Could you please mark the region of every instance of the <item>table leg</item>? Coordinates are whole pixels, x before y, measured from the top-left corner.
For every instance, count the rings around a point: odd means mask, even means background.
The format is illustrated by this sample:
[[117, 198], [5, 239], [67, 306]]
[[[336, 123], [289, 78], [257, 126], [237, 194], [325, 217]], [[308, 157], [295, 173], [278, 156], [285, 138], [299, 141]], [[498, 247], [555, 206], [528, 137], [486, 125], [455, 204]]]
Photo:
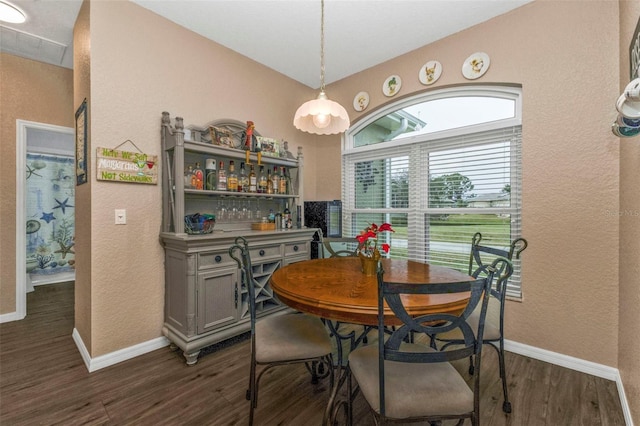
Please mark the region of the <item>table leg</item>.
[[347, 398], [351, 400], [355, 397], [355, 393], [352, 387], [348, 366], [348, 354], [344, 355], [343, 350], [343, 341], [349, 341], [349, 352], [355, 349], [361, 343], [365, 340], [368, 333], [372, 328], [371, 326], [363, 326], [362, 332], [358, 335], [354, 329], [346, 333], [341, 333], [339, 330], [341, 323], [324, 320], [336, 342], [337, 356], [337, 363], [334, 367], [337, 369], [338, 377], [334, 384], [328, 404], [325, 410], [323, 421], [323, 425], [328, 426], [334, 424], [341, 408], [343, 408], [348, 426], [352, 423], [352, 414], [350, 411], [351, 404], [346, 400], [338, 400], [338, 393], [347, 380]]

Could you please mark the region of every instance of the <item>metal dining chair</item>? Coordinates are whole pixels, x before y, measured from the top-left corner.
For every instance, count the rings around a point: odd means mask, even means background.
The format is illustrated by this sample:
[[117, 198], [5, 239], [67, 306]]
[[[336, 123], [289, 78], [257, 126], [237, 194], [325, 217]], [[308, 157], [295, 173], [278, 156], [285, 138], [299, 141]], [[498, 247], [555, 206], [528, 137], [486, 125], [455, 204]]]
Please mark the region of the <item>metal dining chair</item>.
[[358, 241], [354, 238], [340, 237], [323, 237], [319, 231], [319, 239], [318, 241], [320, 257], [324, 258], [345, 257], [353, 257], [357, 256]]
[[[332, 343], [329, 333], [320, 318], [300, 313], [292, 313], [276, 314], [257, 319], [255, 293], [255, 285], [249, 247], [246, 239], [242, 237], [237, 237], [234, 244], [229, 248], [229, 254], [237, 262], [242, 274], [242, 291], [248, 292], [248, 297], [251, 327], [251, 361], [249, 383], [246, 397], [250, 402], [250, 415], [249, 424], [253, 425], [255, 408], [257, 407], [259, 382], [265, 372], [273, 367], [290, 364], [304, 363], [312, 375], [312, 384], [329, 375], [330, 381], [330, 389], [333, 388], [334, 376], [332, 354]], [[259, 366], [263, 366], [258, 373]]]
[[[506, 298], [507, 282], [511, 275], [502, 274], [492, 287], [490, 295], [489, 312], [486, 320], [483, 344], [490, 344], [497, 352], [499, 360], [499, 370], [503, 388], [503, 411], [509, 414], [512, 410], [512, 406], [509, 400], [506, 374], [504, 350], [504, 311]], [[497, 257], [504, 257], [510, 260], [519, 259], [521, 254], [528, 246], [527, 239], [519, 238], [511, 242], [508, 250], [481, 245], [482, 234], [478, 231], [472, 238], [468, 273], [475, 278], [486, 275], [491, 262]], [[437, 336], [436, 340], [446, 343], [443, 347], [459, 344], [461, 338], [453, 333]], [[470, 317], [470, 322], [477, 322], [479, 313], [477, 309]], [[469, 374], [473, 374], [474, 368], [473, 363], [470, 359]]]
[[[425, 421], [435, 423], [450, 419], [458, 419], [460, 424], [466, 419], [470, 419], [473, 425], [478, 425], [480, 416], [479, 385], [481, 367], [482, 342], [491, 283], [498, 271], [511, 275], [512, 264], [507, 258], [497, 258], [487, 269], [487, 276], [464, 282], [442, 284], [393, 282], [385, 281], [382, 266], [378, 270], [378, 343], [357, 348], [349, 356], [349, 372], [355, 380], [355, 388], [352, 380], [348, 380], [348, 396], [360, 391], [368, 403], [378, 424], [400, 421], [404, 422]], [[462, 313], [435, 313], [413, 316], [405, 304], [407, 296], [460, 293], [470, 292], [469, 302]], [[460, 344], [440, 350], [429, 347], [430, 336], [457, 330], [462, 337]], [[450, 361], [472, 357], [475, 368], [471, 388]], [[387, 338], [384, 326], [385, 318], [391, 315], [385, 308], [385, 303], [401, 322]], [[480, 313], [477, 324], [470, 323], [469, 318], [476, 308]], [[350, 422], [353, 398], [349, 398], [347, 413]]]

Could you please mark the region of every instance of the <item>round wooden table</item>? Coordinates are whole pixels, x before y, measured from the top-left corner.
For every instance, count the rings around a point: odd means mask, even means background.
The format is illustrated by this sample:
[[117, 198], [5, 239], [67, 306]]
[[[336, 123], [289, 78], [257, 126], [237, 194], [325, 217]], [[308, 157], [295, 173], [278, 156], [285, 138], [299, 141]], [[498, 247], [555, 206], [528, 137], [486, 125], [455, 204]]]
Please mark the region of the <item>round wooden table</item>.
[[[290, 264], [275, 271], [271, 278], [271, 286], [281, 302], [297, 310], [331, 320], [373, 326], [378, 325], [377, 292], [377, 276], [365, 276], [361, 270], [360, 259], [356, 257], [336, 257], [338, 258], [317, 259]], [[382, 259], [385, 281], [424, 283], [448, 283], [472, 280], [467, 274], [448, 268], [411, 261], [395, 259]], [[468, 294], [439, 294], [437, 295], [414, 295], [405, 302], [409, 312], [416, 315], [438, 312], [459, 314], [468, 303]], [[385, 325], [397, 325], [398, 321], [389, 310], [389, 315], [385, 315]]]

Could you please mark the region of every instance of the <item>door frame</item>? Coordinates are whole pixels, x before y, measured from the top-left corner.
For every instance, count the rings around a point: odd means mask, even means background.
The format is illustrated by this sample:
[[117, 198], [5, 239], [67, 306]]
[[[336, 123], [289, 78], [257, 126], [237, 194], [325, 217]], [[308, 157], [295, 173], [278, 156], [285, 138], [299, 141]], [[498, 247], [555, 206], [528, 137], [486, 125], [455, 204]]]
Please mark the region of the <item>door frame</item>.
[[20, 320], [26, 316], [26, 285], [27, 281], [26, 264], [26, 220], [25, 216], [26, 212], [26, 165], [27, 143], [27, 129], [34, 129], [75, 135], [75, 129], [67, 127], [17, 119], [16, 124], [16, 234], [16, 292], [15, 296], [16, 302], [16, 310], [12, 319], [8, 318], [3, 314], [3, 321]]

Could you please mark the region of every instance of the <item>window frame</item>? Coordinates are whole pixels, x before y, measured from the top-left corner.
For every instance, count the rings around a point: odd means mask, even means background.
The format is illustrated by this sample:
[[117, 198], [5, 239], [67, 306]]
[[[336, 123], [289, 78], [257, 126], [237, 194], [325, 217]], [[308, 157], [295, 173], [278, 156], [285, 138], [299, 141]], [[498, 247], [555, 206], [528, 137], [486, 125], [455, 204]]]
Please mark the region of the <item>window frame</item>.
[[[420, 253], [420, 246], [424, 245], [424, 258], [420, 259], [409, 254], [410, 259], [423, 261], [428, 257], [429, 227], [425, 222], [423, 230], [417, 223], [435, 213], [437, 209], [437, 214], [457, 213], [492, 214], [508, 210], [511, 218], [511, 240], [519, 238], [521, 233], [522, 206], [521, 201], [522, 175], [521, 155], [522, 147], [522, 88], [518, 86], [474, 86], [459, 86], [423, 92], [389, 104], [364, 117], [346, 132], [342, 140], [342, 179], [343, 225], [346, 235], [350, 233], [355, 234], [360, 230], [352, 228], [352, 214], [377, 214], [406, 214], [408, 222], [413, 224], [419, 237], [407, 237], [407, 247], [419, 247], [414, 253]], [[428, 206], [427, 202], [419, 202], [418, 206], [409, 201], [409, 208], [356, 208], [354, 169], [356, 163], [372, 159], [392, 158], [406, 154], [411, 158], [418, 152], [433, 150], [445, 143], [460, 137], [471, 137], [470, 145], [476, 143], [473, 138], [486, 134], [497, 133], [513, 129], [517, 135], [516, 141], [518, 145], [510, 162], [511, 196], [511, 205], [508, 209], [491, 207], [473, 208], [438, 208]], [[389, 141], [355, 147], [355, 135], [380, 118], [415, 104], [446, 98], [465, 97], [471, 96], [500, 98], [514, 101], [514, 117], [405, 137], [399, 137]], [[509, 298], [522, 299], [522, 293], [520, 278], [520, 261], [515, 261], [516, 272], [509, 283], [508, 294]], [[425, 170], [416, 170], [413, 160], [409, 160], [409, 180], [418, 179], [420, 183], [425, 181]], [[393, 149], [393, 157], [389, 155]]]

